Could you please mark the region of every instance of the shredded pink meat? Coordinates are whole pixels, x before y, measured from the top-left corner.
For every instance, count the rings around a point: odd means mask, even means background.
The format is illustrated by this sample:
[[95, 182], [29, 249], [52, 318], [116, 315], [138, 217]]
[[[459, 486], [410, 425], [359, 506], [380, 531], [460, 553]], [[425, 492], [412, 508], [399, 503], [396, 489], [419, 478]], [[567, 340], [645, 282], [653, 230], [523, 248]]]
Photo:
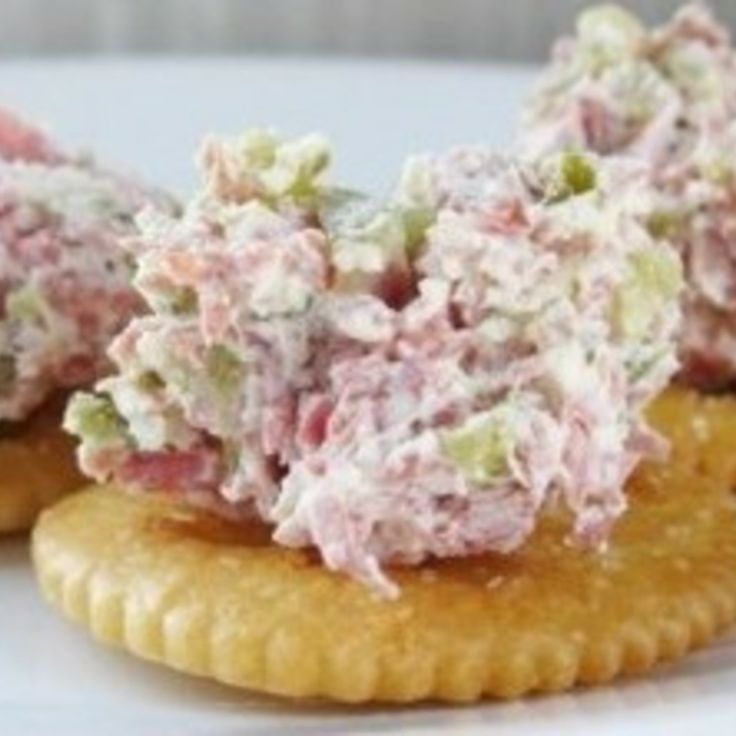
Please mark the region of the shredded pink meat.
[[130, 283], [133, 265], [119, 242], [133, 233], [133, 216], [143, 205], [164, 200], [133, 183], [62, 154], [40, 131], [16, 119], [12, 114], [0, 110], [0, 358], [3, 368], [0, 380], [0, 421], [23, 419], [51, 393], [90, 383], [109, 366], [105, 354], [108, 342], [142, 306], [142, 300]]
[[0, 108], [0, 158], [7, 161], [20, 161], [53, 164], [57, 164], [64, 160], [64, 156], [56, 147], [41, 131], [19, 119], [12, 112]]
[[[151, 215], [141, 218], [142, 233], [131, 245], [141, 265], [135, 282], [153, 312], [133, 320], [111, 345], [117, 372], [71, 403], [66, 425], [82, 437], [83, 468], [102, 481], [112, 477], [138, 489], [174, 492], [217, 509], [250, 507], [272, 526], [275, 541], [286, 546], [316, 546], [328, 568], [349, 574], [391, 597], [399, 592], [384, 566], [493, 551], [506, 554], [524, 544], [547, 507], [563, 503], [574, 513], [574, 538], [593, 547], [601, 545], [626, 506], [624, 484], [637, 463], [663, 450], [642, 420], [643, 407], [663, 387], [676, 367], [677, 293], [640, 303], [634, 333], [617, 317], [619, 298], [632, 285], [632, 259], [652, 251], [659, 259], [650, 266], [679, 274], [677, 259], [667, 246], [655, 243], [628, 204], [641, 185], [639, 172], [601, 162], [587, 191], [558, 193], [562, 160], [531, 166], [496, 156], [481, 148], [465, 148], [411, 163], [394, 198], [379, 211], [330, 227], [324, 208], [334, 191], [308, 178], [297, 151], [318, 162], [310, 147], [297, 141], [284, 153], [260, 133], [239, 143], [209, 141], [205, 150], [204, 188], [180, 217]], [[418, 244], [409, 245], [407, 221], [424, 217]], [[298, 172], [296, 193], [288, 193], [290, 166]]]
[[[647, 31], [632, 17], [614, 34], [619, 22], [607, 9], [593, 9], [583, 16], [576, 36], [557, 43], [550, 64], [528, 106], [521, 147], [530, 157], [575, 146], [602, 154], [635, 157], [650, 168], [649, 214], [653, 222], [666, 223], [659, 236], [669, 238], [681, 253], [686, 269], [687, 288], [683, 295], [684, 327], [680, 340], [681, 379], [704, 388], [721, 388], [736, 382], [736, 162], [733, 153], [736, 141], [736, 55], [728, 33], [701, 4], [682, 7], [666, 25]], [[589, 27], [601, 28], [608, 23], [610, 45], [602, 47]]]

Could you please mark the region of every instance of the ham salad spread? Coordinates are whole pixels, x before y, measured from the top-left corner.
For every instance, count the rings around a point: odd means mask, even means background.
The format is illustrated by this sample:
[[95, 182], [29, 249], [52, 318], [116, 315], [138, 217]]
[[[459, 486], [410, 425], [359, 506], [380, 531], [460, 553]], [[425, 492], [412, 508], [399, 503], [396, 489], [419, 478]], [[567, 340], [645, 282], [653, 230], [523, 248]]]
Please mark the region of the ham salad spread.
[[88, 475], [141, 491], [159, 490], [237, 518], [255, 513], [272, 527], [274, 542], [290, 547], [316, 546], [326, 566], [361, 580], [389, 598], [400, 593], [386, 565], [419, 563], [426, 558], [515, 551], [530, 536], [541, 514], [555, 506], [571, 512], [573, 540], [597, 549], [626, 507], [624, 483], [640, 459], [661, 456], [667, 445], [643, 422], [643, 409], [675, 372], [682, 269], [676, 252], [642, 225], [641, 208], [648, 195], [646, 171], [629, 164], [571, 151], [523, 164], [471, 146], [409, 161], [393, 196], [382, 203], [326, 182], [330, 150], [320, 135], [284, 142], [269, 132], [251, 131], [236, 139], [207, 139], [200, 157], [204, 184], [180, 217], [148, 209], [136, 218], [141, 232], [126, 244], [139, 263], [134, 283], [151, 312], [131, 320], [108, 351], [118, 372], [98, 382], [94, 392], [75, 395], [66, 414], [66, 427], [81, 438], [80, 460]]
[[562, 39], [554, 49], [553, 60], [527, 110], [522, 148], [533, 157], [554, 150], [588, 149], [602, 155], [615, 154], [636, 157], [647, 164], [654, 197], [647, 223], [654, 237], [670, 239], [682, 255], [687, 286], [683, 296], [683, 331], [679, 341], [683, 379], [704, 388], [719, 388], [736, 383], [736, 56], [726, 30], [716, 24], [704, 7], [693, 4], [680, 10], [669, 23], [648, 33], [635, 17], [617, 6], [602, 6], [582, 13], [575, 37]]
[[134, 232], [134, 214], [153, 197], [134, 184], [95, 167], [91, 162], [62, 153], [39, 131], [14, 118], [9, 112], [0, 111], [0, 423], [22, 420], [54, 392], [93, 382], [106, 364], [105, 346], [144, 303], [130, 285], [132, 267], [129, 255], [118, 246], [121, 238]]

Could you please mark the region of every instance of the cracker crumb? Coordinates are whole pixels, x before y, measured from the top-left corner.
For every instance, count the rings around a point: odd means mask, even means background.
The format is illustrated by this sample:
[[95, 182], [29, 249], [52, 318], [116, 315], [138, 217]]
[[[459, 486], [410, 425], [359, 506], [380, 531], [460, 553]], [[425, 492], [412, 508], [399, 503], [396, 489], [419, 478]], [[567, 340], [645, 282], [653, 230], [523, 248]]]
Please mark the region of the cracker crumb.
[[504, 576], [498, 575], [491, 578], [487, 581], [485, 585], [488, 590], [495, 590], [503, 584], [504, 580]]

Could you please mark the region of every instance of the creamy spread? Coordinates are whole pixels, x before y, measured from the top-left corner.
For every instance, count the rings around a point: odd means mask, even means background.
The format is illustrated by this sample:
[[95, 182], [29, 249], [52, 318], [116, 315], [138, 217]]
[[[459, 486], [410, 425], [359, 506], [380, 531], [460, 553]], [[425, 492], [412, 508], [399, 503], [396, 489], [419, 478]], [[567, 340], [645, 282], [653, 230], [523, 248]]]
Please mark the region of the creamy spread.
[[80, 457], [84, 470], [100, 481], [114, 480], [132, 489], [166, 491], [233, 516], [255, 512], [272, 527], [275, 542], [292, 547], [316, 546], [326, 565], [370, 584], [389, 597], [399, 592], [384, 566], [489, 551], [508, 553], [523, 544], [544, 511], [559, 505], [572, 511], [574, 539], [599, 547], [626, 506], [624, 483], [640, 459], [661, 454], [665, 444], [643, 421], [642, 410], [674, 372], [681, 269], [674, 250], [650, 236], [637, 213], [648, 190], [638, 168], [581, 154], [555, 155], [529, 166], [474, 147], [411, 160], [390, 200], [382, 203], [326, 183], [329, 148], [317, 135], [286, 143], [258, 130], [234, 140], [208, 139], [202, 155], [203, 186], [180, 217], [147, 211], [137, 218], [141, 233], [128, 244], [140, 262], [135, 284], [152, 313], [133, 319], [110, 346], [117, 373], [98, 382], [95, 393], [76, 394], [67, 412], [66, 427], [81, 438]]
[[95, 167], [91, 162], [64, 155], [39, 131], [14, 118], [10, 113], [0, 111], [0, 421], [22, 420], [53, 392], [92, 382], [104, 369], [106, 344], [142, 305], [142, 300], [130, 285], [132, 268], [129, 255], [119, 247], [119, 240], [133, 232], [133, 215], [154, 197], [133, 183]]
[[552, 61], [527, 108], [522, 147], [532, 157], [555, 150], [586, 148], [603, 155], [614, 154], [636, 157], [649, 166], [652, 190], [657, 194], [647, 217], [653, 235], [671, 240], [681, 253], [686, 272], [680, 352], [684, 380], [706, 387], [719, 387], [736, 381], [736, 56], [727, 33], [701, 5], [684, 6], [666, 25], [648, 32], [635, 17], [617, 6], [601, 6], [582, 13], [575, 37], [562, 39], [555, 47]]

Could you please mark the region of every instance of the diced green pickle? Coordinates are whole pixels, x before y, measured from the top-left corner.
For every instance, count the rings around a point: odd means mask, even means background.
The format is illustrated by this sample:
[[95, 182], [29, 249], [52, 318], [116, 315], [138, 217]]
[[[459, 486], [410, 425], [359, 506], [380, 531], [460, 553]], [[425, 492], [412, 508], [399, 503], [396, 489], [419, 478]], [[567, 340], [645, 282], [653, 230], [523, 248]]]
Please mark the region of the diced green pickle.
[[241, 360], [230, 350], [226, 347], [221, 345], [215, 345], [208, 349], [206, 360], [206, 371], [217, 391], [223, 395], [229, 395], [239, 387], [243, 377], [244, 366]]
[[104, 396], [81, 393], [76, 393], [68, 405], [64, 424], [65, 428], [81, 437], [86, 441], [96, 444], [103, 444], [123, 438], [126, 434], [125, 422], [118, 413], [111, 399]]
[[657, 239], [669, 239], [675, 237], [682, 226], [684, 218], [680, 214], [669, 211], [661, 210], [652, 213], [648, 218], [646, 224], [649, 231], [652, 236]]
[[457, 465], [466, 477], [475, 482], [486, 483], [503, 476], [508, 472], [508, 458], [513, 449], [514, 444], [511, 429], [502, 412], [497, 410], [472, 417], [460, 428], [446, 432], [442, 439], [443, 452]]
[[675, 255], [662, 249], [649, 248], [641, 250], [629, 256], [629, 275], [617, 292], [615, 303], [615, 318], [621, 333], [627, 337], [637, 339], [644, 336], [658, 313], [677, 297], [682, 286], [682, 270], [680, 262]]
[[42, 322], [44, 313], [44, 301], [37, 289], [32, 286], [29, 285], [10, 293], [7, 298], [7, 313], [12, 318], [32, 322]]
[[583, 195], [595, 189], [597, 185], [597, 176], [595, 168], [587, 155], [578, 151], [567, 151], [548, 161], [552, 164], [552, 171], [546, 170], [550, 177], [546, 194], [549, 202], [554, 203], [560, 202], [575, 196]]
[[563, 155], [561, 170], [563, 182], [568, 192], [574, 195], [580, 195], [592, 190], [596, 187], [596, 172], [588, 157], [583, 154], [578, 152], [570, 151]]
[[190, 287], [183, 287], [176, 291], [171, 297], [169, 303], [169, 307], [174, 315], [189, 315], [196, 314], [198, 305], [197, 293]]
[[580, 15], [577, 24], [577, 32], [590, 61], [595, 66], [610, 64], [620, 60], [635, 51], [645, 38], [645, 29], [637, 18], [632, 13], [614, 4], [604, 4], [587, 10]]
[[436, 212], [430, 208], [414, 207], [402, 209], [403, 220], [406, 237], [406, 248], [407, 254], [412, 260], [419, 255], [425, 242], [427, 231], [434, 223], [436, 219]]

